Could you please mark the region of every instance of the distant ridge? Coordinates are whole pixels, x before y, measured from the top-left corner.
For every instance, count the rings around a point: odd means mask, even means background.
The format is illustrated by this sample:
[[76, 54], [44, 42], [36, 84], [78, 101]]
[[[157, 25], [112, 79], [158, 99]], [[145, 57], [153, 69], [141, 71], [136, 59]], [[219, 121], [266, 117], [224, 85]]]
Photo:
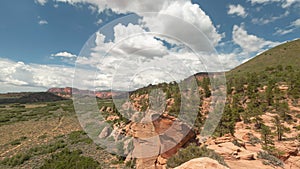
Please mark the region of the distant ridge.
[[19, 103], [23, 104], [28, 103], [47, 102], [51, 102], [65, 100], [65, 98], [63, 98], [52, 93], [46, 92], [37, 92], [35, 93], [21, 93], [23, 94], [19, 96], [21, 97], [2, 98], [0, 98], [0, 104], [13, 103]]
[[116, 96], [121, 92], [107, 90], [101, 91], [99, 91], [83, 90], [79, 89], [70, 87], [67, 87], [63, 88], [51, 88], [46, 92], [52, 93], [58, 96], [65, 98], [71, 98], [72, 96], [72, 94], [76, 93], [78, 94], [96, 96], [97, 98], [106, 99], [113, 98], [111, 97]]

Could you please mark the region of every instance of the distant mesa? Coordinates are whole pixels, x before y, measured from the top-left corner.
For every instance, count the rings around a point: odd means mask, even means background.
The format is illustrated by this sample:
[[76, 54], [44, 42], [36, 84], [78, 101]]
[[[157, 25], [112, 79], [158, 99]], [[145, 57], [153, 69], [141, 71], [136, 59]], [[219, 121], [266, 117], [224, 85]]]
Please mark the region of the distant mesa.
[[114, 96], [116, 96], [120, 94], [120, 92], [116, 92], [108, 90], [103, 91], [99, 91], [83, 90], [75, 88], [70, 87], [67, 87], [63, 88], [51, 88], [46, 92], [52, 93], [58, 96], [65, 98], [71, 98], [74, 93], [82, 95], [93, 96], [94, 96], [101, 99], [110, 99]]

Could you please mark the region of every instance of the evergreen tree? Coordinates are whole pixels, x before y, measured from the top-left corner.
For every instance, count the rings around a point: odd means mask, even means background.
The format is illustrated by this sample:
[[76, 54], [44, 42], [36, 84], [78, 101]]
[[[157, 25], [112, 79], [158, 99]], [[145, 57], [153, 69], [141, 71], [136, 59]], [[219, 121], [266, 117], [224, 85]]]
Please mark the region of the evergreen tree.
[[270, 80], [268, 83], [267, 88], [265, 94], [266, 92], [266, 98], [268, 106], [271, 106], [273, 103], [273, 94], [274, 82]]
[[278, 141], [282, 141], [282, 139], [284, 132], [285, 127], [283, 126], [279, 117], [280, 116], [275, 116], [273, 122], [276, 128], [277, 137]]
[[272, 133], [269, 127], [265, 125], [262, 125], [261, 129], [260, 133], [261, 131], [261, 138], [263, 142], [264, 147], [265, 146], [269, 146], [267, 145], [272, 143], [271, 136]]

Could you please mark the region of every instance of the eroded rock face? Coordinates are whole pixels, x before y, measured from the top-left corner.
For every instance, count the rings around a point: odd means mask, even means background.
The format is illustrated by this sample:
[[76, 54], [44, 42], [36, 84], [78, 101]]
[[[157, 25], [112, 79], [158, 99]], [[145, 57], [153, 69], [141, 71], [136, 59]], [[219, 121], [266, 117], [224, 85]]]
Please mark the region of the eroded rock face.
[[161, 169], [166, 163], [166, 159], [177, 153], [177, 151], [192, 140], [195, 140], [196, 136], [194, 132], [186, 125], [178, 120], [170, 116], [166, 115], [163, 115], [156, 119], [152, 122], [144, 123], [132, 123], [127, 129], [127, 133], [134, 137], [134, 148], [132, 153], [133, 157], [137, 157], [137, 169], [142, 168], [149, 168], [153, 167], [153, 163], [156, 168], [159, 166]]
[[215, 160], [205, 157], [203, 158], [201, 158], [193, 159], [173, 169], [229, 169], [229, 168], [220, 164]]

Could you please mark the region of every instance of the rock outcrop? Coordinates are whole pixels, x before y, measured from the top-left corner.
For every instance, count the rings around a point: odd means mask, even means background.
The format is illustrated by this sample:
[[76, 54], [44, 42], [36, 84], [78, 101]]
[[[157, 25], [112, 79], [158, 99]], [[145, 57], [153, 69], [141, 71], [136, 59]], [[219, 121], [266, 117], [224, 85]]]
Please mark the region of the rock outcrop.
[[168, 158], [175, 154], [179, 149], [183, 147], [188, 143], [195, 140], [196, 136], [194, 132], [186, 125], [182, 122], [170, 116], [166, 115], [162, 115], [158, 118], [154, 118], [156, 119], [152, 122], [142, 123], [132, 123], [127, 129], [127, 133], [133, 137], [134, 137], [134, 147], [132, 155], [137, 158], [137, 169], [142, 168], [158, 168], [164, 167]]
[[205, 157], [203, 158], [201, 158], [193, 159], [173, 169], [229, 169], [229, 168], [220, 164], [215, 160]]

